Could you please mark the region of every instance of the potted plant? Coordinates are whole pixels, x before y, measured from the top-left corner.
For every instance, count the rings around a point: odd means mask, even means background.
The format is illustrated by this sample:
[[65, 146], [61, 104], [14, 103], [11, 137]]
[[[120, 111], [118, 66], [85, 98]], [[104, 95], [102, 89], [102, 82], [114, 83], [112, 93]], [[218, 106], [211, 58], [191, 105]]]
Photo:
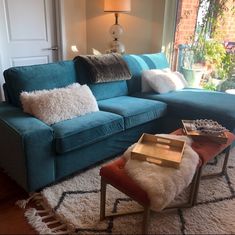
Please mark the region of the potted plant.
[[200, 40], [199, 40], [187, 45], [181, 46], [183, 57], [181, 71], [184, 76], [188, 82], [189, 86], [192, 87], [200, 87], [201, 81], [206, 71], [205, 62], [205, 57], [203, 52], [201, 49], [203, 42]]
[[[232, 55], [226, 52], [224, 45], [220, 42], [214, 39], [207, 40], [201, 40], [199, 44], [195, 44], [190, 46], [186, 49], [184, 57], [184, 61], [182, 71], [185, 77], [186, 75], [188, 80], [191, 86], [197, 87], [201, 86], [207, 89], [214, 90], [220, 84], [222, 80], [229, 78], [230, 73], [233, 66], [233, 60]], [[190, 77], [189, 72], [191, 72]]]
[[221, 33], [218, 29], [219, 22], [223, 22], [223, 15], [228, 9], [226, 6], [227, 0], [222, 1], [204, 0], [200, 0], [200, 4], [198, 16], [199, 16], [203, 19], [199, 20], [196, 28], [195, 33], [191, 38], [191, 44], [185, 46], [183, 53], [183, 61], [181, 71], [185, 77], [188, 81], [190, 86], [197, 87], [201, 86], [211, 90], [215, 90], [218, 85], [221, 81], [229, 77], [232, 65], [232, 60], [230, 54], [227, 53], [224, 44], [220, 40], [222, 37]]

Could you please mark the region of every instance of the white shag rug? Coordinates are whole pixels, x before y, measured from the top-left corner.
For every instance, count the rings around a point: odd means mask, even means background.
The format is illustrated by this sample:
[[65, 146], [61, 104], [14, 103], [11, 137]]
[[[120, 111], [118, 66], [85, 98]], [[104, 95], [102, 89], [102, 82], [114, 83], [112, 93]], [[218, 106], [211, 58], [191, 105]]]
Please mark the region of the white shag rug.
[[[89, 170], [63, 182], [45, 189], [34, 197], [36, 201], [44, 206], [46, 210], [32, 208], [27, 209], [25, 214], [30, 224], [41, 234], [62, 234], [66, 233], [89, 234], [140, 234], [141, 230], [142, 214], [118, 217], [99, 222], [100, 183], [99, 171], [100, 166]], [[222, 177], [217, 177], [212, 179], [202, 180], [199, 193], [198, 204], [192, 208], [174, 210], [156, 213], [152, 213], [149, 228], [149, 234], [235, 234], [235, 150], [234, 148], [229, 159], [227, 174]], [[139, 205], [117, 190], [109, 186], [107, 190], [107, 212], [114, 212], [135, 211]], [[218, 171], [221, 167], [223, 159], [221, 155], [208, 164], [204, 172], [211, 172]], [[184, 200], [187, 189], [177, 200]]]

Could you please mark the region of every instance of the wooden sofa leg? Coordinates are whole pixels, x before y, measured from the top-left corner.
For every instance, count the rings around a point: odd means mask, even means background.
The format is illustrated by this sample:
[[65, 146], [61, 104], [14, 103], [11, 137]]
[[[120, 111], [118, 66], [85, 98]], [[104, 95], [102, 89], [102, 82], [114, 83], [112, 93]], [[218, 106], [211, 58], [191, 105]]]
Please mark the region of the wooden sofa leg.
[[142, 234], [147, 234], [148, 232], [148, 228], [149, 220], [150, 210], [149, 206], [145, 207], [144, 208], [143, 219], [142, 230]]
[[107, 184], [101, 176], [101, 183], [100, 198], [100, 221], [104, 220], [105, 218], [105, 212], [106, 196], [106, 192]]

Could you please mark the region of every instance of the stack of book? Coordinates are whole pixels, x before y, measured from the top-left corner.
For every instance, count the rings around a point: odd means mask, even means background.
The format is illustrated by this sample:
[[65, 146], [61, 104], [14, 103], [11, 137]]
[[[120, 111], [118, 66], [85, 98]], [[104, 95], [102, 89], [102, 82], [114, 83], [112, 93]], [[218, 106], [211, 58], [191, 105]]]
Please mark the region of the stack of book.
[[218, 123], [214, 121], [205, 119], [205, 120], [199, 119], [201, 120], [182, 120], [183, 128], [183, 132], [184, 130], [185, 134], [194, 138], [201, 138], [201, 137], [210, 139], [212, 141], [223, 144], [227, 143], [228, 138], [226, 134], [227, 129], [222, 126]]

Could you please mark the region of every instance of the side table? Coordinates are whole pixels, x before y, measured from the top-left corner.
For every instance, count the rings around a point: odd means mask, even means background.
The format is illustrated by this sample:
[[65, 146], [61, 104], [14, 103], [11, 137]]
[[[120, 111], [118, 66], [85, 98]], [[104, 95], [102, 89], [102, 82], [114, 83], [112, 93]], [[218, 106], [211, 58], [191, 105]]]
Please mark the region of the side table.
[[[232, 132], [227, 132], [228, 139], [227, 143], [223, 144], [220, 144], [212, 141], [207, 138], [201, 137], [193, 140], [192, 147], [193, 148], [195, 152], [197, 152], [201, 160], [202, 164], [199, 168], [198, 176], [196, 186], [193, 203], [194, 206], [196, 203], [201, 179], [206, 179], [224, 175], [226, 173], [228, 160], [229, 160], [231, 145], [235, 140], [235, 136]], [[217, 172], [212, 174], [206, 175], [202, 175], [203, 170], [207, 163], [218, 155], [223, 152], [225, 152], [224, 160], [221, 172]], [[174, 132], [171, 134], [180, 135], [185, 135], [182, 129], [179, 129]]]

